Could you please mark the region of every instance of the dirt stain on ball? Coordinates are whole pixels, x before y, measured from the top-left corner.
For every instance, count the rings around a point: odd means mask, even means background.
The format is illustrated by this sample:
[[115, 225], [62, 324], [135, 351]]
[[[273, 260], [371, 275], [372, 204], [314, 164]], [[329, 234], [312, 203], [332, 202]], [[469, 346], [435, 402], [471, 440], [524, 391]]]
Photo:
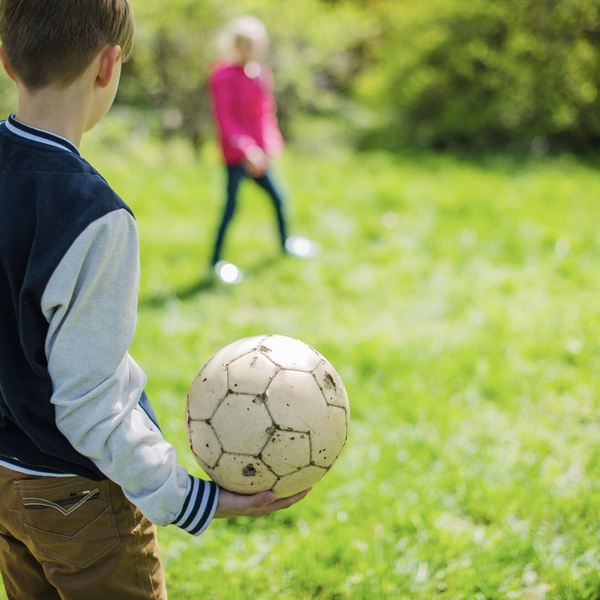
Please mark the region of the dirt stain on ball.
[[255, 468], [252, 464], [248, 464], [243, 468], [242, 472], [243, 476], [248, 477], [254, 477], [258, 474]]
[[324, 387], [327, 389], [331, 389], [336, 390], [337, 388], [336, 384], [331, 374], [326, 372], [323, 379]]

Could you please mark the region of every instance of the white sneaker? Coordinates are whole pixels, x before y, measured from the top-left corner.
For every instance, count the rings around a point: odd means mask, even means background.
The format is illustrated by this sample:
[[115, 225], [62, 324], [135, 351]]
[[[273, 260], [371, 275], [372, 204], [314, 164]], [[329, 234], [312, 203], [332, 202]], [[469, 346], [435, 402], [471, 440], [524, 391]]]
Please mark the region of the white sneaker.
[[287, 253], [293, 256], [301, 258], [311, 258], [317, 256], [320, 252], [320, 248], [318, 244], [306, 238], [297, 236], [291, 236], [286, 239], [285, 248]]
[[214, 268], [215, 273], [223, 283], [233, 285], [241, 283], [243, 279], [243, 275], [240, 269], [231, 263], [224, 261], [219, 261]]

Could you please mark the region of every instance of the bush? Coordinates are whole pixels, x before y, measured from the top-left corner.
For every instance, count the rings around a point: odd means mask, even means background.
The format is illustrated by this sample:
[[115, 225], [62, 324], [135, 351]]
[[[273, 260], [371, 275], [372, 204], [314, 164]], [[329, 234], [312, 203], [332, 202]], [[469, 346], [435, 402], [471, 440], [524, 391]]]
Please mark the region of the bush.
[[[198, 149], [213, 134], [211, 108], [207, 80], [212, 63], [218, 55], [215, 42], [218, 33], [228, 20], [241, 14], [254, 14], [264, 21], [270, 33], [280, 125], [288, 140], [295, 131], [310, 145], [321, 147], [328, 139], [361, 140], [362, 146], [394, 149], [417, 146], [448, 150], [531, 150], [541, 153], [564, 148], [584, 152], [600, 143], [600, 5], [594, 0], [360, 0], [236, 0], [227, 4], [218, 0], [172, 0], [167, 4], [154, 0], [135, 3], [137, 30], [133, 58], [124, 68], [117, 103], [140, 111], [142, 123], [163, 137], [184, 136]], [[5, 77], [0, 80], [0, 111], [6, 114], [16, 106], [14, 84]]]
[[369, 129], [363, 139], [367, 144], [394, 147], [415, 144], [443, 149], [528, 148], [532, 143], [536, 151], [543, 152], [550, 148], [586, 149], [600, 141], [600, 100], [597, 87], [600, 76], [600, 10], [596, 0], [439, 0], [435, 3], [409, 2], [391, 11], [391, 4], [386, 9], [390, 18], [387, 33], [378, 51], [378, 65], [373, 71], [365, 73], [358, 87], [358, 96], [378, 112], [378, 123]]

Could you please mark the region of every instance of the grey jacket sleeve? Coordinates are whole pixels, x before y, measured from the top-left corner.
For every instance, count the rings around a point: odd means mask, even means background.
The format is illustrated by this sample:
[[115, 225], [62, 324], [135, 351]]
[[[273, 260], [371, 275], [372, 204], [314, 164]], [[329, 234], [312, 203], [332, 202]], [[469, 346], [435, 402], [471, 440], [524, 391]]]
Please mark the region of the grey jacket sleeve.
[[53, 397], [57, 426], [78, 452], [91, 459], [104, 474], [123, 488], [125, 494], [149, 520], [159, 525], [175, 524], [197, 535], [207, 527], [215, 511], [218, 499], [218, 486], [190, 476], [178, 463], [176, 452], [138, 404], [147, 377], [128, 353], [136, 326], [139, 277], [139, 248], [137, 229], [134, 219], [126, 210], [116, 210], [95, 221], [82, 232], [65, 255], [49, 281], [42, 298], [42, 310], [49, 324], [46, 348], [49, 372], [53, 383]]

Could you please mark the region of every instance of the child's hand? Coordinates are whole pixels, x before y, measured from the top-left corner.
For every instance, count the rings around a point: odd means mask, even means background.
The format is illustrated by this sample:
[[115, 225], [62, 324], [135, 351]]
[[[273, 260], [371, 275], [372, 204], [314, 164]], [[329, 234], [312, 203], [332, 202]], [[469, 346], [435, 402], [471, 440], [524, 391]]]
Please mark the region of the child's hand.
[[226, 518], [240, 516], [250, 516], [259, 517], [289, 507], [302, 499], [310, 492], [311, 488], [290, 497], [277, 500], [274, 492], [263, 492], [250, 496], [238, 495], [222, 488], [220, 488], [218, 503], [214, 518]]
[[246, 150], [245, 155], [245, 166], [248, 173], [251, 177], [260, 177], [264, 176], [269, 166], [269, 162], [267, 154], [257, 145], [253, 145]]

